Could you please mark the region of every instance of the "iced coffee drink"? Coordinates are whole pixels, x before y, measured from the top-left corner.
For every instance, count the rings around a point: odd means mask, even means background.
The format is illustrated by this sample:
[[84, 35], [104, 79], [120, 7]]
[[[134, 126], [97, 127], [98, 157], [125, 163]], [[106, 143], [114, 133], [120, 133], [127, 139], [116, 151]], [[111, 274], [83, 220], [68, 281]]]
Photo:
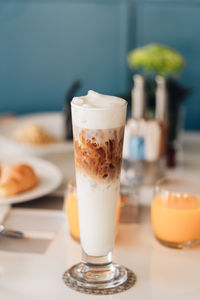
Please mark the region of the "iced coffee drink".
[[[86, 96], [73, 98], [72, 103], [72, 114], [75, 156], [77, 191], [79, 211], [80, 236], [82, 249], [84, 254], [85, 268], [87, 263], [101, 266], [110, 264], [112, 271], [114, 266], [111, 261], [115, 232], [116, 215], [117, 203], [119, 195], [119, 185], [121, 166], [124, 129], [126, 114], [126, 101], [120, 98], [102, 95], [90, 90]], [[95, 273], [93, 279], [91, 275], [92, 271], [90, 268], [90, 277], [87, 277], [87, 271], [83, 276], [85, 281], [91, 287], [101, 286], [98, 281], [98, 277]], [[113, 274], [109, 273], [110, 279], [116, 279], [117, 270]], [[104, 278], [104, 288], [108, 278]], [[108, 288], [113, 285], [108, 284]], [[124, 281], [126, 276], [124, 274]]]

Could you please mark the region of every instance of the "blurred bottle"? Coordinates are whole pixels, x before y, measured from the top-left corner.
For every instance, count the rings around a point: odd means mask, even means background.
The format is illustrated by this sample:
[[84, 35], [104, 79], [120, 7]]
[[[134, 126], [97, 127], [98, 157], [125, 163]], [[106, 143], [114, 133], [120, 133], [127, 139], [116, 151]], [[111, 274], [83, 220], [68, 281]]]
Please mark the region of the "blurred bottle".
[[167, 106], [168, 98], [166, 84], [166, 79], [163, 77], [158, 75], [155, 80], [156, 80], [157, 85], [156, 92], [156, 101], [155, 116], [156, 120], [160, 121], [162, 122], [167, 120]]
[[71, 108], [71, 104], [70, 104], [73, 97], [74, 97], [78, 90], [81, 86], [81, 81], [79, 80], [75, 80], [67, 91], [65, 98], [65, 102], [63, 108], [64, 126], [64, 136], [65, 140], [72, 140], [73, 138], [72, 125]]
[[121, 181], [124, 186], [135, 186], [141, 183], [143, 178], [144, 169], [145, 151], [145, 142], [141, 130], [142, 125], [145, 121], [145, 108], [146, 104], [145, 83], [143, 76], [139, 75], [134, 75], [133, 78], [132, 101], [132, 111], [131, 118], [129, 119], [125, 128], [124, 143], [123, 156], [121, 177]]
[[131, 131], [130, 133], [128, 145], [128, 153], [129, 151], [128, 157], [135, 161], [140, 160], [144, 160], [145, 156], [145, 151], [144, 149], [145, 145], [143, 136], [140, 134], [139, 125], [144, 118], [145, 116], [146, 97], [145, 90], [145, 82], [143, 76], [139, 75], [134, 75], [133, 78], [134, 85], [132, 91], [132, 116], [131, 120], [130, 120], [132, 124], [127, 124], [127, 131]]
[[122, 180], [123, 184], [132, 185], [143, 183], [148, 184], [153, 184], [159, 177], [164, 175], [165, 169], [165, 158], [167, 143], [167, 134], [168, 130], [167, 117], [167, 94], [165, 78], [158, 76], [156, 78], [157, 85], [156, 96], [156, 110], [155, 119], [149, 119], [145, 118], [146, 99], [145, 88], [145, 79], [140, 75], [134, 75], [134, 86], [132, 90], [132, 118], [129, 119], [125, 128], [124, 145], [122, 169]]
[[146, 98], [145, 89], [145, 81], [143, 76], [139, 75], [134, 75], [133, 78], [134, 86], [133, 84], [132, 95], [132, 115], [131, 113], [132, 118], [139, 119], [143, 118], [145, 113]]
[[156, 110], [155, 117], [156, 119], [159, 123], [161, 130], [160, 147], [160, 151], [159, 156], [162, 158], [166, 156], [167, 148], [168, 125], [168, 96], [167, 89], [166, 80], [164, 77], [160, 76], [156, 76], [157, 89], [156, 90]]
[[156, 90], [156, 118], [160, 123], [162, 127], [162, 144], [161, 142], [162, 151], [161, 155], [165, 155], [166, 153], [167, 161], [167, 166], [170, 167], [175, 167], [176, 165], [176, 143], [168, 143], [167, 145], [167, 140], [168, 128], [167, 124], [168, 116], [167, 118], [168, 104], [168, 98], [166, 82], [165, 78], [161, 76], [156, 76], [157, 89]]

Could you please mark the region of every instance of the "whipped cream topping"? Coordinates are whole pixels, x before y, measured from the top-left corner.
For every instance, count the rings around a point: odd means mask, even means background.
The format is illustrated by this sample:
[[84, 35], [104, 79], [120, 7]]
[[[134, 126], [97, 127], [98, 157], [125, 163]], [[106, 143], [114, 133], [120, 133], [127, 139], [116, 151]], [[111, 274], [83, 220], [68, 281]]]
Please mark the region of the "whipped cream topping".
[[122, 98], [106, 95], [100, 94], [91, 90], [90, 90], [86, 96], [76, 97], [73, 98], [71, 103], [72, 107], [72, 115], [73, 125], [78, 127], [92, 129], [106, 129], [120, 127], [125, 124], [127, 102]]
[[94, 91], [90, 90], [89, 90], [87, 95], [86, 96], [76, 97], [73, 98], [72, 103], [77, 106], [80, 106], [84, 108], [111, 108], [120, 107], [126, 104], [126, 101], [123, 99], [118, 97], [100, 94]]

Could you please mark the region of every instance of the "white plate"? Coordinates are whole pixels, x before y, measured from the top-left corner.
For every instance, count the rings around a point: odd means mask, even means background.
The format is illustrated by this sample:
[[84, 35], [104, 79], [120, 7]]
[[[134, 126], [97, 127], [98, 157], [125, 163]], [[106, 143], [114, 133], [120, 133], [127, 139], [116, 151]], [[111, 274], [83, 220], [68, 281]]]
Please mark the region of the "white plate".
[[[64, 121], [63, 117], [62, 112], [54, 112], [52, 113], [43, 113], [26, 115], [18, 118], [17, 119], [1, 125], [0, 128], [0, 143], [4, 143], [4, 148], [6, 142], [6, 151], [14, 152], [14, 149], [16, 149], [17, 153], [20, 154], [43, 156], [56, 153], [65, 152], [73, 152], [73, 143], [70, 141], [63, 141], [64, 133]], [[13, 132], [18, 128], [29, 122], [35, 123], [41, 126], [60, 140], [59, 142], [47, 145], [41, 145], [37, 146], [18, 142], [13, 139]]]
[[35, 199], [43, 196], [52, 192], [61, 184], [62, 180], [62, 175], [59, 169], [51, 163], [47, 161], [37, 158], [31, 157], [17, 158], [1, 157], [1, 162], [4, 163], [14, 164], [19, 163], [24, 163], [30, 165], [35, 171], [38, 177], [39, 181], [37, 186], [31, 190], [22, 193], [14, 196], [4, 197], [6, 198], [0, 198], [0, 205], [10, 204], [23, 202]]

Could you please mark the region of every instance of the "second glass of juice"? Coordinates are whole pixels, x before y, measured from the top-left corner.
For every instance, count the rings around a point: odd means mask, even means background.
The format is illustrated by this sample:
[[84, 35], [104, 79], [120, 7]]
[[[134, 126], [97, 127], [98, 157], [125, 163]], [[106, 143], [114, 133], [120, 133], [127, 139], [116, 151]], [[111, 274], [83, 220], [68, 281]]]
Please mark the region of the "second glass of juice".
[[199, 184], [191, 180], [180, 178], [171, 178], [167, 177], [158, 181], [155, 188], [155, 196], [152, 203], [151, 212], [152, 223], [155, 236], [160, 243], [166, 246], [182, 249], [180, 248], [190, 247], [200, 242], [200, 189]]

